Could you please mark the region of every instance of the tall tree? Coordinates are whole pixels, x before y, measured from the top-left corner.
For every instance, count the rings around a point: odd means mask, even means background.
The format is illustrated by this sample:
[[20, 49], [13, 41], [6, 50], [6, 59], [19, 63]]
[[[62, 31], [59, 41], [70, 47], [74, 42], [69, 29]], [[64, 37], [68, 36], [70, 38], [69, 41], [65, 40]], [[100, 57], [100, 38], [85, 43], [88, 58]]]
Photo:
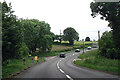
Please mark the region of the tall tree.
[[88, 37], [86, 37], [85, 41], [90, 41], [90, 38]]
[[12, 13], [15, 12], [11, 10], [12, 8], [11, 4], [9, 2], [9, 6], [6, 2], [3, 2], [2, 5], [2, 51], [3, 55], [1, 56], [3, 56], [3, 60], [5, 60], [9, 58], [10, 58], [18, 57], [19, 51], [20, 46], [21, 48], [22, 38], [23, 40], [22, 35], [21, 27], [19, 27], [16, 16]]
[[73, 45], [74, 40], [78, 40], [78, 35], [79, 35], [74, 28], [70, 27], [67, 28], [63, 31], [64, 35], [64, 40], [68, 40], [71, 45]]
[[26, 43], [30, 50], [34, 52], [36, 49], [36, 48], [40, 48], [41, 50], [42, 51], [51, 50], [52, 46], [53, 39], [54, 35], [50, 30], [51, 29], [49, 24], [44, 22], [45, 21], [41, 21], [34, 19], [28, 19], [22, 20], [21, 18], [20, 22], [22, 27], [23, 27], [24, 31], [24, 42]]
[[118, 49], [120, 49], [120, 2], [116, 2], [112, 3], [113, 2], [109, 3], [111, 2], [92, 2], [90, 8], [91, 8], [92, 14], [90, 14], [94, 17], [97, 17], [95, 16], [99, 14], [102, 15], [101, 19], [104, 20], [108, 21], [109, 23], [109, 25], [108, 26], [112, 29], [113, 33], [112, 32], [114, 41], [115, 44], [115, 47]]

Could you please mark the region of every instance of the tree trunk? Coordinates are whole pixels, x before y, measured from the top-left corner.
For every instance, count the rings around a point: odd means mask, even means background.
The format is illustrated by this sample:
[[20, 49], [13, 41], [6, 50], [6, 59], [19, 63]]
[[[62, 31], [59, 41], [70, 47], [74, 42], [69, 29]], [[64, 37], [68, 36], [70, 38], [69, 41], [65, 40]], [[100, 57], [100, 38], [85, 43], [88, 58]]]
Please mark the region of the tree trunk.
[[71, 45], [73, 45], [73, 40], [70, 40], [69, 43]]

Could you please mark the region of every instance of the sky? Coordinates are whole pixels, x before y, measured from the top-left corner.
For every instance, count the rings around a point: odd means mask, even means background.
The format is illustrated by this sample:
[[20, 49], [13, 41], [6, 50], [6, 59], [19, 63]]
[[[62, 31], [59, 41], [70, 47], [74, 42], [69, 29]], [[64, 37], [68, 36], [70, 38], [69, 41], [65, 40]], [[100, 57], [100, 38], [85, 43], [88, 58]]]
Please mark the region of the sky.
[[90, 3], [94, 0], [6, 0], [7, 3], [11, 2], [12, 6], [12, 10], [16, 11], [14, 13], [18, 18], [31, 19], [37, 19], [41, 21], [45, 21], [46, 23], [50, 24], [51, 28], [51, 32], [53, 32], [55, 34], [60, 34], [60, 30], [62, 31], [62, 35], [65, 28], [66, 29], [67, 27], [71, 27], [75, 29], [79, 34], [80, 40], [87, 38], [85, 37], [90, 37], [91, 40], [96, 39], [94, 40], [98, 40], [98, 30], [100, 31], [100, 35], [102, 35], [103, 32], [107, 30], [109, 31], [111, 29], [108, 26], [108, 22], [99, 18], [101, 16], [99, 16], [95, 18], [94, 19], [91, 15]]

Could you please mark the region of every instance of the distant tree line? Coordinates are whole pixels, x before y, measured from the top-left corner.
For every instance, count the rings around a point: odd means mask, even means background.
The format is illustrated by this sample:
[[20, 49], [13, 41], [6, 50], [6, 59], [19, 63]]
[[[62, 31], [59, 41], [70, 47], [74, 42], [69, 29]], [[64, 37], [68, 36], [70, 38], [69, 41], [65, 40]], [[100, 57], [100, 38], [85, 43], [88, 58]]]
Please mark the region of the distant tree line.
[[40, 52], [49, 51], [51, 50], [54, 37], [54, 32], [53, 34], [50, 30], [51, 28], [49, 24], [44, 22], [45, 21], [40, 21], [36, 19], [18, 19], [16, 15], [13, 14], [11, 3], [9, 3], [9, 5], [4, 1], [5, 2], [0, 2], [0, 5], [2, 5], [2, 54], [3, 60], [9, 59], [12, 58], [20, 58], [26, 55], [28, 55], [28, 54], [30, 51], [33, 52], [38, 48], [40, 49]]
[[103, 33], [101, 40], [100, 51], [101, 51], [100, 54], [106, 57], [111, 58], [115, 58], [119, 59], [118, 58], [120, 59], [120, 2], [92, 2], [90, 6], [92, 12], [91, 16], [92, 14], [93, 18], [97, 16], [98, 14], [102, 15], [101, 19], [104, 20], [108, 21], [109, 22], [108, 26], [112, 29], [112, 31]]

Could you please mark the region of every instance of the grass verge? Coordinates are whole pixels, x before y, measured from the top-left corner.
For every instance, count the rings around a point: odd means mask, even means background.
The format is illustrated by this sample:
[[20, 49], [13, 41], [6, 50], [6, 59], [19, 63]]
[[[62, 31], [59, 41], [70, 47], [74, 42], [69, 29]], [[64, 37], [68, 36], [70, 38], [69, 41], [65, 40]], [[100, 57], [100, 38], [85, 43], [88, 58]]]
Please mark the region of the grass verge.
[[[53, 45], [52, 51], [50, 52], [43, 53], [35, 52], [34, 55], [33, 53], [31, 58], [25, 57], [26, 59], [26, 65], [23, 64], [23, 60], [21, 59], [12, 59], [8, 60], [5, 62], [3, 62], [2, 71], [2, 77], [5, 78], [9, 77], [14, 74], [21, 71], [22, 70], [27, 68], [28, 67], [37, 63], [35, 60], [32, 62], [32, 57], [34, 60], [34, 56], [38, 56], [39, 58], [39, 62], [41, 62], [45, 60], [46, 59], [40, 58], [42, 57], [46, 57], [59, 55], [61, 52], [67, 53], [72, 51], [77, 48], [81, 49], [82, 47], [80, 45], [76, 46], [72, 46], [58, 45]], [[8, 62], [8, 64], [5, 63]]]
[[23, 63], [23, 59], [15, 59], [7, 60], [8, 64], [5, 63], [7, 62], [3, 62], [2, 71], [2, 78], [8, 78], [15, 74], [16, 73], [17, 73], [33, 65], [37, 63], [43, 62], [45, 59], [41, 58], [38, 58], [38, 62], [34, 60], [32, 60], [32, 58], [34, 59], [34, 57], [30, 57], [31, 58], [26, 57], [25, 59], [26, 61], [25, 62], [25, 66]]
[[94, 50], [90, 51], [85, 53], [86, 54], [82, 54], [79, 56], [77, 57], [82, 59], [83, 60], [78, 60], [74, 61], [74, 65], [75, 63], [76, 65], [85, 67], [97, 70], [108, 72], [113, 73], [119, 75], [120, 75], [118, 64], [119, 61], [118, 60], [110, 59], [103, 57], [98, 54], [98, 50]]

